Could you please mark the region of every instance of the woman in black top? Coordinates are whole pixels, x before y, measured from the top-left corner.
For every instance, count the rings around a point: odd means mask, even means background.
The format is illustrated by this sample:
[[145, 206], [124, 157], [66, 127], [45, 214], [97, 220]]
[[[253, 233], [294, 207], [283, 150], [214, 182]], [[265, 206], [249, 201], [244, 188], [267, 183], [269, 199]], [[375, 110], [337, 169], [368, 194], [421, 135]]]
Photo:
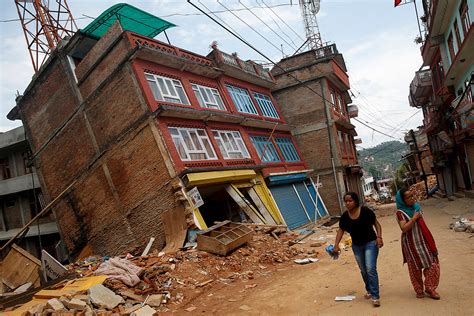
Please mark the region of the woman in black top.
[[339, 244], [345, 231], [351, 235], [352, 241], [352, 248], [363, 278], [367, 292], [364, 297], [367, 299], [371, 298], [374, 306], [380, 306], [380, 301], [378, 275], [376, 266], [379, 249], [383, 246], [382, 233], [381, 226], [377, 220], [373, 211], [364, 206], [360, 206], [359, 198], [357, 194], [353, 192], [349, 192], [344, 195], [344, 200], [347, 210], [341, 217], [333, 251], [336, 255], [340, 251]]

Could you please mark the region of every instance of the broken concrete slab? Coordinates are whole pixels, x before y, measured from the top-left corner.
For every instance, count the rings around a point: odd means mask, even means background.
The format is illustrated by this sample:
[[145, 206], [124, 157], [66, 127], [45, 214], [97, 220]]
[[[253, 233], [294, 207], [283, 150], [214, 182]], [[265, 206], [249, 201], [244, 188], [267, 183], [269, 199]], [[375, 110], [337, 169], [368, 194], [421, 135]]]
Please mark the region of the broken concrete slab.
[[46, 306], [46, 304], [44, 303], [40, 303], [31, 307], [28, 311], [31, 315], [41, 314], [45, 308]]
[[100, 308], [105, 308], [111, 310], [119, 304], [124, 302], [123, 298], [107, 288], [100, 284], [92, 287], [88, 290], [89, 298], [92, 304]]

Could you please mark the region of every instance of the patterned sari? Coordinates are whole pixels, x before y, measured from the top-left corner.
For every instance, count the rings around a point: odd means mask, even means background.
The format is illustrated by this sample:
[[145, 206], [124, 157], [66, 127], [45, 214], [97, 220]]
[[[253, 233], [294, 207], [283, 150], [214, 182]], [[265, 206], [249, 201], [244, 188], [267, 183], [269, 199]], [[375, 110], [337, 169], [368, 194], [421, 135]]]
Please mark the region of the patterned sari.
[[[422, 217], [420, 218], [414, 224], [412, 229], [404, 233], [402, 233], [401, 242], [404, 263], [409, 262], [413, 264], [418, 270], [425, 268], [430, 268], [432, 264], [438, 262], [438, 251], [433, 237]], [[403, 220], [407, 222], [411, 219], [404, 211], [398, 210], [396, 214], [399, 221]]]

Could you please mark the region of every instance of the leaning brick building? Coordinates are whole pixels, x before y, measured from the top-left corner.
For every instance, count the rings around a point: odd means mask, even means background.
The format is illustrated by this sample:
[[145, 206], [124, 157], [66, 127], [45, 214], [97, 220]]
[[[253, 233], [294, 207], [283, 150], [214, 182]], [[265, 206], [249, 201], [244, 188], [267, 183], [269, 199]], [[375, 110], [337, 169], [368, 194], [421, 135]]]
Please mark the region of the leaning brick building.
[[358, 162], [354, 139], [356, 135], [355, 126], [351, 124], [350, 117], [357, 117], [357, 106], [347, 106], [352, 102], [349, 93], [350, 84], [343, 56], [337, 50], [336, 45], [332, 44], [321, 48], [311, 50], [283, 59], [272, 69], [272, 73], [277, 83], [272, 91], [278, 103], [283, 104], [282, 111], [288, 123], [296, 127], [292, 132], [309, 166], [314, 171], [310, 174], [314, 180], [319, 178], [321, 196], [326, 202], [330, 215], [340, 215], [344, 209], [342, 203], [342, 195], [348, 191], [354, 191], [363, 196], [360, 179], [361, 175], [361, 168]]
[[[222, 52], [217, 47], [206, 57], [152, 39], [154, 35], [173, 25], [122, 3], [113, 7], [56, 49], [17, 102], [9, 117], [22, 119], [33, 153], [40, 182], [47, 201], [61, 196], [54, 209], [63, 239], [73, 257], [85, 248], [97, 254], [115, 254], [144, 247], [150, 237], [156, 238], [155, 245], [158, 249], [177, 240], [182, 243], [187, 228], [204, 229], [221, 220], [246, 220], [275, 224], [286, 224], [292, 229], [328, 215], [309, 175], [309, 170], [270, 91], [276, 83], [269, 71], [256, 64]], [[147, 19], [154, 19], [153, 28], [126, 19], [126, 15], [115, 12], [124, 7], [138, 14], [146, 14]], [[197, 195], [202, 202], [195, 205]], [[121, 16], [119, 23], [113, 20]]]

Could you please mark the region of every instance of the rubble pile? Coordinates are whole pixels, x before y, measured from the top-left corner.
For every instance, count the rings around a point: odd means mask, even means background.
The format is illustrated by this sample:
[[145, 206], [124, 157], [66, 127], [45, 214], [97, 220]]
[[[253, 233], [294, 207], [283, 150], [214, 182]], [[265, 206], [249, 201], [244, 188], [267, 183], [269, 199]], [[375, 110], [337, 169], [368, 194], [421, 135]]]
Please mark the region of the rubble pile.
[[473, 233], [474, 231], [474, 219], [470, 218], [466, 218], [459, 216], [454, 216], [453, 218], [455, 221], [449, 225], [449, 228], [455, 231], [456, 232], [462, 232]]
[[151, 314], [160, 311], [168, 311], [190, 301], [205, 290], [205, 287], [211, 284], [229, 284], [239, 279], [246, 280], [251, 280], [258, 276], [263, 276], [271, 274], [277, 264], [290, 262], [297, 257], [305, 257], [307, 251], [290, 246], [290, 241], [299, 235], [291, 232], [286, 232], [279, 235], [265, 233], [265, 230], [256, 229], [251, 241], [225, 257], [212, 254], [194, 249], [184, 250], [166, 254], [162, 252], [154, 251], [148, 256], [134, 256], [130, 254], [124, 256], [112, 258], [104, 257], [90, 257], [68, 266], [70, 272], [74, 272], [83, 277], [105, 274], [109, 277], [101, 284], [96, 285], [84, 291], [52, 299], [45, 303], [38, 304], [30, 308], [29, 313], [71, 312], [89, 315], [100, 312], [139, 315]]
[[[414, 184], [409, 187], [410, 191], [412, 191], [418, 202], [426, 199], [427, 198], [426, 189], [424, 182], [425, 181], [421, 181]], [[433, 189], [437, 184], [435, 176], [428, 176], [427, 178], [427, 182], [429, 190]]]

